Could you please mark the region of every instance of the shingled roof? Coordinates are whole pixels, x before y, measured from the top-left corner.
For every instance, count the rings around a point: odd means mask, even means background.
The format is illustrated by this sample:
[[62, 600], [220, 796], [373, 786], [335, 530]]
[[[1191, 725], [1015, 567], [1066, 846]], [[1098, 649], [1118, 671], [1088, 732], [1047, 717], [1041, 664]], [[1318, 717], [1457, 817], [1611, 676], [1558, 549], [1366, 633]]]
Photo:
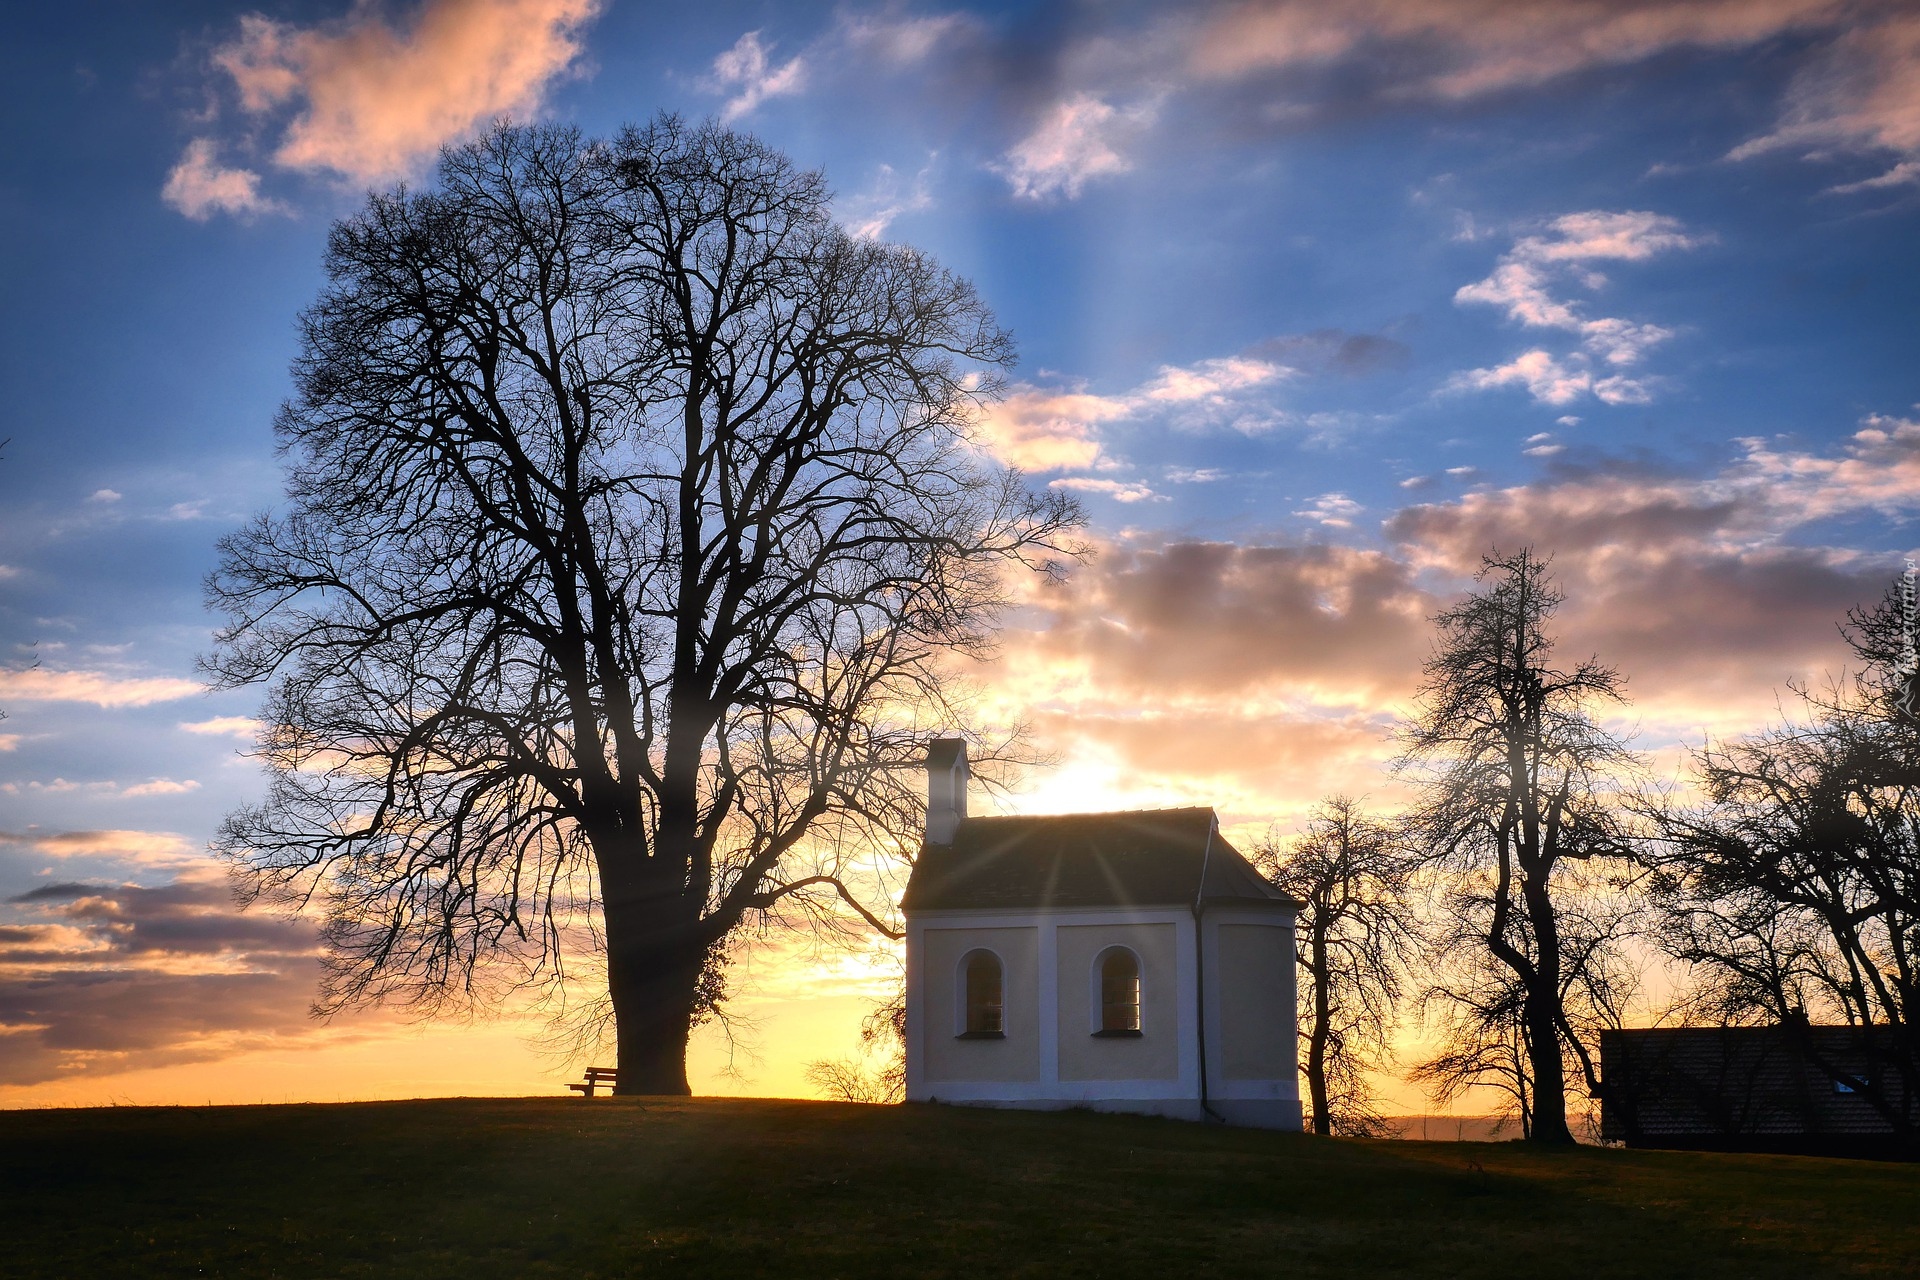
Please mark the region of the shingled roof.
[[1217, 831], [1214, 810], [1197, 808], [1029, 817], [979, 817], [960, 820], [951, 844], [925, 844], [901, 902], [905, 911], [1190, 906], [1198, 899], [1295, 910], [1300, 904], [1266, 881]]

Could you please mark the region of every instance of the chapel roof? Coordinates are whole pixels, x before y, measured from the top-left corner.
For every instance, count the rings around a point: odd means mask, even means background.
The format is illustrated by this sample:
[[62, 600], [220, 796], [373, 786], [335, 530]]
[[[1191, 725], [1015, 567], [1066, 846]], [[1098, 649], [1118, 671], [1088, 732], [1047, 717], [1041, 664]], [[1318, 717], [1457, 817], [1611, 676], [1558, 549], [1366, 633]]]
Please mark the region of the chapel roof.
[[967, 818], [960, 821], [950, 845], [924, 844], [901, 904], [905, 911], [1190, 906], [1197, 900], [1294, 909], [1300, 904], [1264, 879], [1219, 832], [1212, 808], [1194, 808], [1041, 816]]

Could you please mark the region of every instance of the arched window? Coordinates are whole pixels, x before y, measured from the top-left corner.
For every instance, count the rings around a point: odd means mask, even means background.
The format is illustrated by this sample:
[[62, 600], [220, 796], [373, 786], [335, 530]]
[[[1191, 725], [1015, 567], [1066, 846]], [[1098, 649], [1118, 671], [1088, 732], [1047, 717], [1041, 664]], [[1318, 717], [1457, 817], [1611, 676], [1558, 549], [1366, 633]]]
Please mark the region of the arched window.
[[963, 967], [965, 1021], [963, 1035], [980, 1038], [996, 1038], [1004, 1036], [1003, 971], [999, 958], [991, 951], [977, 950], [966, 956]]
[[1100, 1035], [1139, 1035], [1141, 1027], [1141, 979], [1138, 959], [1132, 951], [1123, 947], [1113, 947], [1102, 954], [1099, 964], [1100, 1011]]

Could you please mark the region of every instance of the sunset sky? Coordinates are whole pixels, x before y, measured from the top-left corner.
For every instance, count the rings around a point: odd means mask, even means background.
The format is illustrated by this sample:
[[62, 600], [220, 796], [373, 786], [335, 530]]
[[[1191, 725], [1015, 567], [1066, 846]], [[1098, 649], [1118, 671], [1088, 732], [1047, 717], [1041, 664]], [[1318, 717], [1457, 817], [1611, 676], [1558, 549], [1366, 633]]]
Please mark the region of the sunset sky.
[[[1013, 389], [980, 427], [995, 456], [1085, 500], [1098, 555], [1062, 586], [1033, 588], [984, 679], [983, 715], [1024, 716], [1061, 763], [1002, 804], [1025, 812], [1213, 803], [1236, 836], [1254, 836], [1338, 788], [1396, 803], [1382, 764], [1428, 643], [1427, 615], [1462, 589], [1483, 551], [1529, 544], [1555, 557], [1565, 650], [1616, 663], [1635, 698], [1623, 719], [1657, 772], [1674, 773], [1688, 743], [1764, 723], [1788, 681], [1840, 670], [1845, 610], [1880, 598], [1920, 533], [1920, 9], [1868, 0], [1380, 0], [1006, 5], [640, 3], [636, 0], [317, 0], [313, 3], [40, 5], [13, 17], [3, 49], [5, 282], [0, 302], [0, 772], [0, 1104], [278, 1100], [555, 1091], [558, 1067], [510, 1023], [412, 1028], [381, 1014], [314, 1023], [312, 928], [234, 909], [205, 845], [223, 813], [263, 788], [247, 746], [255, 693], [206, 694], [194, 664], [211, 637], [198, 586], [222, 534], [278, 497], [270, 420], [288, 385], [296, 313], [316, 295], [326, 228], [374, 187], [429, 179], [434, 152], [498, 117], [570, 121], [596, 133], [667, 110], [730, 121], [826, 172], [852, 233], [918, 244], [973, 281], [1021, 343]], [[788, 945], [760, 949], [739, 975], [740, 1047], [702, 1033], [696, 1090], [803, 1094], [808, 1059], [848, 1055], [885, 963]]]

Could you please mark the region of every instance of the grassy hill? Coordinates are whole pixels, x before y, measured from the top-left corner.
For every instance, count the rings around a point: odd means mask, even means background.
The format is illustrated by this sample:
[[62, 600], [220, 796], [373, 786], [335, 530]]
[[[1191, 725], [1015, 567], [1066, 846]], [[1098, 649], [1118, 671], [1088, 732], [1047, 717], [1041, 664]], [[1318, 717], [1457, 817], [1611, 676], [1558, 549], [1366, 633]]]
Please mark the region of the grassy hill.
[[1154, 1276], [1166, 1280], [1193, 1275], [1641, 1277], [1911, 1275], [1920, 1272], [1920, 1167], [1797, 1158], [1578, 1150], [1542, 1153], [1507, 1144], [1338, 1141], [1088, 1113], [1034, 1114], [923, 1106], [888, 1108], [790, 1101], [487, 1099], [307, 1106], [0, 1112], [0, 1272], [10, 1277], [142, 1275], [309, 1276]]

